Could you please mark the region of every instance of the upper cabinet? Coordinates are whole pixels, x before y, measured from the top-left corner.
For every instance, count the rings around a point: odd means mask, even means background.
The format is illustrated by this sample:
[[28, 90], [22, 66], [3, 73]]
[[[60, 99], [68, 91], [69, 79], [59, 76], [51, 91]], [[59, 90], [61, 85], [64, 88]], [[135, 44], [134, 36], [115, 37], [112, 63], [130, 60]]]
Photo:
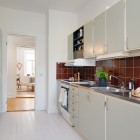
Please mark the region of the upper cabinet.
[[80, 58], [89, 58], [94, 57], [93, 50], [93, 21], [91, 21], [89, 22], [75, 31], [74, 33], [68, 36], [68, 60]]
[[[120, 1], [116, 3], [116, 4], [109, 8], [94, 19], [93, 24], [92, 21], [91, 21], [80, 28], [73, 33], [73, 43], [73, 47], [71, 47], [72, 43], [68, 43], [70, 44], [69, 46], [73, 49], [74, 57], [75, 58], [90, 58], [95, 56], [99, 57], [96, 59], [98, 59], [102, 56], [107, 56], [108, 58], [110, 54], [111, 57], [118, 57], [112, 55], [116, 54], [121, 56], [119, 57], [129, 56], [129, 53], [128, 53], [124, 55], [124, 51], [140, 49], [140, 38], [139, 40], [140, 32], [140, 20], [139, 16], [140, 10], [139, 11], [140, 0], [120, 0]], [[70, 51], [72, 50], [69, 47]], [[102, 54], [106, 54], [107, 55], [102, 55]], [[72, 56], [71, 53], [70, 56]]]
[[105, 50], [105, 12], [104, 12], [98, 16], [94, 19], [94, 48], [93, 46], [94, 51], [94, 55], [97, 55], [104, 54]]
[[68, 60], [72, 60], [73, 58], [73, 34], [70, 34], [68, 37], [68, 54], [67, 52], [68, 56]]
[[89, 58], [94, 57], [93, 50], [93, 21], [92, 21], [88, 22], [88, 23], [84, 25], [84, 58]]
[[73, 33], [73, 49], [74, 59], [79, 58], [83, 58], [83, 52], [84, 48], [83, 50], [84, 46], [84, 27], [83, 26], [81, 27]]
[[111, 53], [115, 52], [119, 52], [124, 50], [124, 28], [125, 14], [124, 1], [122, 0], [120, 1], [108, 9], [104, 12], [102, 13], [94, 19], [94, 55], [99, 55]]
[[140, 9], [139, 5], [140, 7], [140, 0], [127, 0], [126, 3], [126, 35], [127, 39], [128, 43], [127, 41], [128, 46], [127, 46], [129, 50], [140, 48], [140, 38], [139, 40], [140, 34], [140, 19], [139, 17]]
[[[124, 1], [122, 0], [120, 1], [107, 10], [106, 11], [106, 53], [110, 53], [114, 52], [123, 51], [124, 49], [124, 23], [125, 19], [124, 12]], [[131, 1], [133, 0], [128, 0]]]

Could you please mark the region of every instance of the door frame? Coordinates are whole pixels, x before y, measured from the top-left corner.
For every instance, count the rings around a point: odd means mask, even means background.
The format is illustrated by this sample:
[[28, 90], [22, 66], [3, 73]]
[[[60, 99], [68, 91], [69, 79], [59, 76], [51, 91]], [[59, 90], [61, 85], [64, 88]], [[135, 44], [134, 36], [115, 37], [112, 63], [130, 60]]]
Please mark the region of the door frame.
[[[35, 35], [25, 35], [21, 33], [7, 32], [2, 32], [2, 89], [1, 94], [2, 92], [1, 108], [0, 106], [1, 112], [6, 112], [7, 110], [7, 88], [8, 84], [7, 83], [8, 77], [7, 73], [8, 75], [8, 60], [7, 62], [8, 54], [7, 39], [9, 35], [13, 35], [26, 36], [30, 36], [35, 37], [35, 50], [37, 47], [37, 42], [36, 44], [37, 38]], [[34, 101], [35, 111], [36, 109], [36, 85], [35, 88], [35, 93], [34, 91], [35, 97], [35, 103]], [[35, 68], [36, 69], [35, 72], [36, 70], [35, 75], [35, 79], [37, 79], [36, 76], [37, 78], [36, 74], [37, 76], [37, 64], [35, 60]], [[35, 59], [36, 59], [37, 54], [36, 56], [36, 50], [35, 53]]]

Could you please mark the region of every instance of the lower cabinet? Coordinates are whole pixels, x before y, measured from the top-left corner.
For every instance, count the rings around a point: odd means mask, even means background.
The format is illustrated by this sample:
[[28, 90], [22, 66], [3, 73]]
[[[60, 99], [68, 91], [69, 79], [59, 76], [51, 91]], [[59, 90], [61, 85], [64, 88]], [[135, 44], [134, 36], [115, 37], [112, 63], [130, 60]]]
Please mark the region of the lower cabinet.
[[85, 139], [92, 140], [104, 140], [105, 138], [105, 106], [104, 108], [105, 100], [105, 96], [102, 94], [97, 93], [92, 90], [88, 90], [83, 88], [79, 88], [79, 131], [87, 138]]
[[106, 136], [107, 136], [106, 140], [136, 140], [140, 139], [140, 105], [138, 104], [137, 104], [122, 100], [108, 96], [106, 97], [107, 99], [106, 116]]
[[[73, 116], [73, 120], [77, 123], [78, 123], [78, 129], [82, 135], [87, 139], [85, 140], [136, 140], [140, 139], [140, 104], [138, 104], [127, 101], [117, 98], [102, 94], [86, 88], [79, 86], [78, 90], [76, 89], [78, 91], [79, 97], [78, 105], [79, 105], [76, 112], [78, 111], [79, 113], [78, 117], [75, 112]], [[74, 100], [76, 104], [76, 102], [78, 101]], [[75, 119], [78, 118], [78, 121]]]
[[79, 113], [78, 112], [78, 108], [79, 96], [78, 87], [76, 86], [71, 85], [70, 88], [70, 119], [73, 124], [74, 127], [78, 127], [78, 123], [79, 125], [78, 121]]

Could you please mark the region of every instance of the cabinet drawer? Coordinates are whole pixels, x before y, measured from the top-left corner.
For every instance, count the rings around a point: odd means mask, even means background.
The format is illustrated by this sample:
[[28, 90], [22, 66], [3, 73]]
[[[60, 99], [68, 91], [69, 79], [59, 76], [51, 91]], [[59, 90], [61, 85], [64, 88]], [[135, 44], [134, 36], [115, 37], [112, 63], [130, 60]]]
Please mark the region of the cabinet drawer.
[[74, 125], [74, 126], [78, 126], [79, 124], [78, 116], [77, 118], [71, 111], [70, 115], [70, 119]]
[[71, 100], [75, 101], [73, 102], [78, 102], [79, 101], [79, 97], [77, 95], [73, 94], [71, 94]]
[[78, 117], [78, 113], [79, 115], [78, 110], [78, 103], [75, 103], [71, 105], [70, 110], [72, 113]]
[[70, 92], [71, 94], [75, 94], [78, 95], [78, 87], [71, 86], [70, 88]]

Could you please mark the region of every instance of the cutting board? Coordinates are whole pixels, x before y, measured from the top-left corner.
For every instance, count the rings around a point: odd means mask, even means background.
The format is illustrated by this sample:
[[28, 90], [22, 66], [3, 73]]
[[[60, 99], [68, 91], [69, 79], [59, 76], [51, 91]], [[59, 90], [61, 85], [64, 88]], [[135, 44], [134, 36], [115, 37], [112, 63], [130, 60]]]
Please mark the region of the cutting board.
[[140, 94], [134, 94], [134, 92], [132, 92], [132, 96], [137, 97], [139, 97], [140, 99]]

